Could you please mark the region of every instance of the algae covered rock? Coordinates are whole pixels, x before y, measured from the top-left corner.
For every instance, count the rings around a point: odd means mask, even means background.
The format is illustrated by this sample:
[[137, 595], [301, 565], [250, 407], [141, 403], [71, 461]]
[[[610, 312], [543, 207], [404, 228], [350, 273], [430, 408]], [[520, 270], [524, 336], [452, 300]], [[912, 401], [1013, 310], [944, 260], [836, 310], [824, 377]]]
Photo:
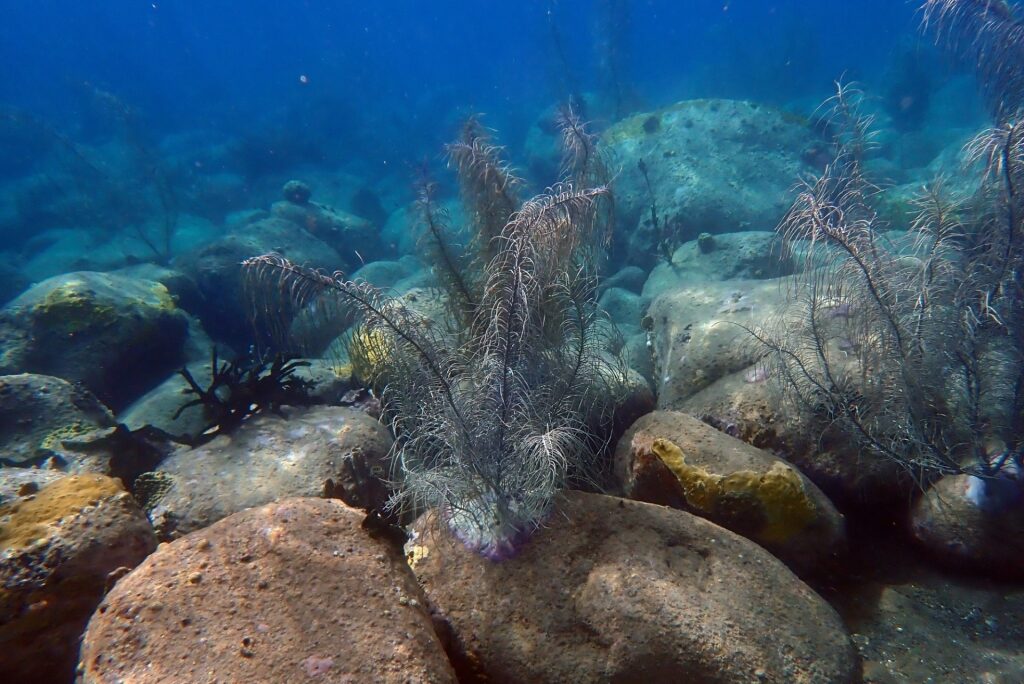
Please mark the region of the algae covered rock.
[[920, 497], [913, 510], [911, 525], [914, 536], [932, 555], [945, 565], [1018, 581], [1024, 580], [1024, 507], [1021, 482], [1002, 477], [987, 481], [971, 475], [951, 475], [942, 478]]
[[756, 363], [720, 378], [701, 390], [683, 399], [673, 396], [660, 403], [660, 407], [674, 409], [696, 417], [722, 431], [757, 447], [783, 456], [819, 487], [844, 511], [857, 513], [880, 519], [888, 515], [903, 515], [918, 486], [913, 477], [893, 461], [864, 454], [841, 433], [820, 424], [818, 417], [796, 406], [786, 398], [779, 384], [769, 377], [764, 365]]
[[362, 525], [365, 515], [334, 500], [290, 499], [235, 514], [215, 524], [163, 546], [113, 588], [89, 623], [82, 645], [80, 671], [83, 684], [117, 681], [160, 684], [173, 681], [292, 682], [453, 682], [457, 681], [434, 629], [421, 591], [395, 545], [383, 538], [374, 538]]
[[79, 639], [88, 619], [111, 584], [121, 574], [141, 562], [157, 546], [153, 530], [138, 506], [117, 480], [98, 474], [64, 475], [46, 471], [0, 468], [0, 641], [0, 670], [7, 681], [71, 681], [77, 656]]
[[52, 375], [71, 381], [81, 381], [104, 402], [118, 408], [148, 389], [180, 361], [188, 329], [188, 318], [176, 305], [165, 286], [156, 282], [116, 274], [84, 271], [55, 276], [34, 286], [0, 310], [0, 373], [28, 372]]
[[690, 416], [678, 412], [657, 411], [641, 417], [620, 440], [615, 455], [616, 475], [627, 497], [683, 509], [712, 521], [759, 543], [799, 572], [813, 573], [833, 564], [843, 556], [846, 544], [843, 518], [824, 494], [792, 465], [781, 459], [732, 437]]
[[750, 230], [771, 230], [788, 209], [788, 196], [795, 179], [811, 169], [806, 160], [819, 143], [805, 120], [770, 107], [743, 101], [719, 100], [685, 101], [655, 112], [634, 115], [609, 127], [602, 136], [602, 142], [610, 154], [613, 168], [622, 169], [616, 177], [616, 209], [624, 226], [637, 228], [630, 233], [630, 262], [641, 264], [653, 260], [661, 236], [649, 219], [652, 200], [662, 223], [676, 245], [706, 232], [713, 234]]
[[416, 523], [417, 537], [406, 546], [416, 574], [441, 618], [449, 625], [453, 636], [452, 659], [473, 681], [504, 682], [753, 682], [836, 683], [856, 681], [857, 664], [851, 643], [835, 611], [768, 552], [740, 536], [683, 511], [601, 495], [568, 492], [543, 529], [511, 560], [494, 564], [434, 531], [435, 521], [428, 517]]
[[200, 447], [181, 447], [161, 463], [155, 474], [146, 477], [158, 485], [143, 501], [161, 539], [173, 539], [211, 524], [235, 512], [286, 497], [338, 497], [353, 505], [365, 507], [381, 507], [390, 493], [382, 481], [388, 477], [388, 455], [392, 442], [386, 428], [356, 407], [315, 407], [306, 409], [289, 409], [287, 420], [271, 414], [258, 415], [248, 420], [232, 435], [219, 437]]
[[52, 376], [23, 373], [15, 375], [0, 376], [0, 466], [28, 467], [42, 464], [53, 458], [56, 465], [63, 467], [76, 459], [66, 452], [63, 441], [100, 429], [113, 427], [115, 423], [113, 414], [93, 394], [83, 387]]

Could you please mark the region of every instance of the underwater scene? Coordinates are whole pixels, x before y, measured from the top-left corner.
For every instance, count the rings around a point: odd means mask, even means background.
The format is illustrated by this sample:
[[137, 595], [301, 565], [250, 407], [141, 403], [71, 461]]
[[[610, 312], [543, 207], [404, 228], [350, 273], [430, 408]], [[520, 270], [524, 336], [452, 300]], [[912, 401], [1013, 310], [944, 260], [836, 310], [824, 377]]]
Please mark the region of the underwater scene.
[[4, 684], [377, 683], [1021, 683], [1024, 666], [1024, 2], [1003, 0], [390, 0], [386, 2], [229, 0], [7, 1], [0, 26], [0, 616], [0, 681]]

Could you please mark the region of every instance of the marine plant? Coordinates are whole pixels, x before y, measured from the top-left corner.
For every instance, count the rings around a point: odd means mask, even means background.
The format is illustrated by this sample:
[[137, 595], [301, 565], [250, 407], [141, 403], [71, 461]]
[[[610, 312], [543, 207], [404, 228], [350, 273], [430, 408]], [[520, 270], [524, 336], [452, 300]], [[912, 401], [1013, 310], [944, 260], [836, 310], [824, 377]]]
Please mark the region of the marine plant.
[[234, 431], [250, 416], [267, 410], [280, 416], [283, 405], [307, 405], [313, 402], [309, 392], [312, 383], [295, 376], [296, 370], [311, 365], [305, 361], [290, 360], [280, 352], [268, 360], [256, 360], [248, 359], [219, 362], [216, 345], [211, 350], [211, 383], [203, 388], [186, 367], [178, 371], [188, 385], [187, 393], [196, 397], [181, 405], [172, 417], [176, 421], [184, 411], [194, 406], [202, 407], [206, 425], [199, 435], [192, 440], [193, 444], [202, 444], [220, 435]]
[[356, 341], [372, 347], [359, 355], [373, 360], [386, 418], [396, 436], [393, 459], [397, 491], [388, 505], [393, 512], [435, 509], [457, 538], [491, 560], [507, 557], [544, 522], [556, 494], [574, 478], [586, 476], [590, 456], [600, 445], [624, 370], [603, 352], [608, 327], [596, 303], [597, 262], [610, 231], [608, 177], [594, 138], [570, 108], [561, 116], [564, 179], [549, 190], [524, 201], [520, 199], [523, 186], [478, 118], [468, 120], [459, 139], [447, 147], [448, 162], [456, 172], [471, 225], [468, 245], [457, 245], [447, 215], [436, 206], [433, 183], [421, 182], [419, 206], [424, 250], [448, 299], [448, 314], [445, 321], [429, 320], [400, 298], [392, 297], [370, 284], [304, 268], [272, 254], [246, 260], [247, 283], [261, 313], [275, 319], [282, 312], [355, 310], [361, 315]]
[[821, 112], [833, 140], [833, 158], [820, 176], [802, 182], [778, 232], [804, 257], [803, 272], [793, 283], [790, 308], [776, 331], [754, 333], [769, 351], [773, 373], [793, 402], [829, 430], [838, 431], [863, 453], [892, 460], [923, 479], [939, 474], [968, 473], [979, 477], [991, 494], [1009, 482], [1019, 489], [1024, 426], [1024, 291], [1021, 280], [1024, 266], [1024, 209], [1018, 189], [1024, 178], [1024, 125], [1009, 119], [976, 137], [967, 147], [965, 170], [979, 174], [978, 188], [967, 196], [952, 194], [941, 179], [924, 188], [916, 201], [916, 216], [909, 226], [908, 244], [902, 247], [889, 236], [874, 207], [878, 192], [863, 164], [872, 147], [871, 118], [863, 113], [859, 91], [842, 84]]
[[1017, 6], [1004, 0], [926, 0], [921, 7], [924, 28], [934, 34], [938, 42], [948, 48], [976, 71], [979, 84], [995, 119], [1000, 123], [1018, 119], [1024, 103], [1024, 25]]

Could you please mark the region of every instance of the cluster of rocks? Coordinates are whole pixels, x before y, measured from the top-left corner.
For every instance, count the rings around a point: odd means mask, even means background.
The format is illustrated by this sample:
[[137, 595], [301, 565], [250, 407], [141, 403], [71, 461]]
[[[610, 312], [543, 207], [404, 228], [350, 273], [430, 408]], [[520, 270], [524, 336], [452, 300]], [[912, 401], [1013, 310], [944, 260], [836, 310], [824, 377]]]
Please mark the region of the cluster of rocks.
[[[190, 447], [207, 425], [201, 406], [176, 413], [188, 396], [182, 365], [200, 385], [210, 381], [210, 338], [236, 345], [250, 338], [239, 261], [269, 251], [324, 270], [343, 269], [401, 293], [428, 317], [444, 315], [426, 272], [411, 255], [390, 262], [374, 224], [315, 201], [307, 184], [290, 181], [272, 209], [235, 219], [224, 234], [179, 255], [169, 267], [143, 266], [107, 273], [80, 271], [43, 280], [0, 309], [0, 592], [0, 671], [19, 681], [71, 681], [153, 681], [517, 681], [880, 682], [975, 676], [1015, 681], [1024, 670], [1019, 588], [937, 576], [929, 559], [1022, 581], [1024, 522], [1015, 512], [994, 520], [978, 508], [977, 482], [964, 476], [942, 478], [924, 494], [892, 465], [862, 458], [836, 435], [820, 434], [771, 383], [750, 332], [784, 319], [790, 262], [770, 231], [781, 215], [792, 179], [821, 162], [820, 143], [806, 121], [750, 102], [692, 101], [618, 122], [602, 136], [618, 169], [617, 202], [631, 257], [601, 285], [600, 302], [622, 335], [609, 335], [609, 350], [630, 360], [630, 396], [619, 411], [604, 493], [565, 491], [546, 522], [514, 558], [494, 564], [453, 541], [434, 511], [393, 527], [379, 515], [391, 492], [390, 454], [394, 446], [373, 399], [356, 393], [350, 368], [315, 359], [300, 371], [321, 404], [251, 417], [233, 433]], [[883, 543], [859, 532], [862, 523], [901, 520], [926, 554], [865, 552]], [[990, 649], [922, 664], [912, 650], [949, 638], [994, 642]], [[862, 579], [871, 596], [834, 589], [852, 578]]]

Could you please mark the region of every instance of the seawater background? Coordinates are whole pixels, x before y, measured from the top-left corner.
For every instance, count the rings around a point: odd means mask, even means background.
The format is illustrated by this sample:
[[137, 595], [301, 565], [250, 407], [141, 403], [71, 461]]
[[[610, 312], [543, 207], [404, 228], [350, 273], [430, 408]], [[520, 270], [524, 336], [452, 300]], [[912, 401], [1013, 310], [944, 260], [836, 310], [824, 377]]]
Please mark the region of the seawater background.
[[[884, 85], [902, 52], [917, 49], [915, 5], [896, 0], [814, 2], [746, 0], [653, 0], [617, 3], [599, 0], [501, 2], [484, 0], [353, 2], [112, 1], [96, 3], [45, 0], [28, 3], [7, 2], [0, 28], [0, 102], [32, 111], [62, 129], [88, 135], [91, 115], [86, 84], [107, 90], [141, 112], [154, 135], [199, 128], [233, 138], [266, 127], [304, 126], [322, 140], [324, 160], [337, 164], [359, 157], [369, 173], [386, 173], [393, 165], [433, 155], [451, 135], [461, 114], [483, 111], [513, 149], [541, 110], [566, 97], [570, 88], [591, 92], [601, 87], [601, 64], [612, 42], [624, 67], [621, 79], [637, 109], [648, 109], [690, 97], [742, 97], [777, 104], [813, 102], [827, 95], [831, 81], [842, 75], [872, 85]], [[627, 8], [629, 21], [605, 20], [616, 3]], [[17, 161], [4, 154], [0, 172], [11, 173]], [[558, 31], [562, 60], [551, 27]]]

